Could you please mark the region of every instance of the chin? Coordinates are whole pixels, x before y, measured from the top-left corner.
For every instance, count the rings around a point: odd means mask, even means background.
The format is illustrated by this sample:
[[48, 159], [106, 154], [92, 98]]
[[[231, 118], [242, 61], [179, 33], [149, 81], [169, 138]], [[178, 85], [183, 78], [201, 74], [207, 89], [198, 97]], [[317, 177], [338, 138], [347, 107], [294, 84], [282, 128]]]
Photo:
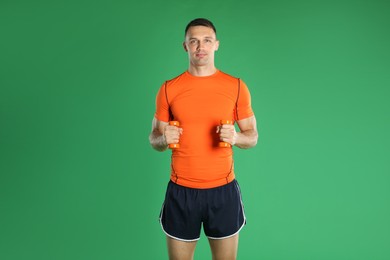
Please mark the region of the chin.
[[199, 66], [203, 66], [208, 64], [208, 60], [202, 60], [200, 61], [195, 61], [192, 63]]

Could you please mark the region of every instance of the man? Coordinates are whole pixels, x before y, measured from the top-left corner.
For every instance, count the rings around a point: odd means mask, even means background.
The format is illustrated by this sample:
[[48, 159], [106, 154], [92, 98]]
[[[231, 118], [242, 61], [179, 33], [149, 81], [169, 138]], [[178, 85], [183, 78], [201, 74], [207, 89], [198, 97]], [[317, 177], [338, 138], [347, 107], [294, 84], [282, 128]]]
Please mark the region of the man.
[[[179, 144], [179, 148], [172, 150], [171, 174], [164, 203], [160, 215], [160, 223], [166, 235], [169, 259], [193, 259], [196, 243], [199, 238], [202, 224], [211, 248], [213, 259], [220, 260], [236, 259], [238, 247], [238, 233], [246, 223], [239, 187], [234, 175], [233, 152], [231, 147], [220, 147], [219, 142], [245, 149], [256, 145], [258, 136], [255, 116], [251, 107], [250, 94], [244, 82], [217, 69], [214, 63], [214, 55], [219, 46], [214, 25], [207, 19], [199, 18], [190, 22], [185, 29], [184, 49], [188, 54], [189, 66], [187, 71], [162, 85], [156, 97], [156, 111], [149, 140], [153, 148], [159, 151], [167, 150], [169, 144]], [[222, 119], [234, 120], [241, 131], [237, 132], [233, 124], [220, 123]], [[179, 127], [168, 123], [172, 120], [179, 121]]]

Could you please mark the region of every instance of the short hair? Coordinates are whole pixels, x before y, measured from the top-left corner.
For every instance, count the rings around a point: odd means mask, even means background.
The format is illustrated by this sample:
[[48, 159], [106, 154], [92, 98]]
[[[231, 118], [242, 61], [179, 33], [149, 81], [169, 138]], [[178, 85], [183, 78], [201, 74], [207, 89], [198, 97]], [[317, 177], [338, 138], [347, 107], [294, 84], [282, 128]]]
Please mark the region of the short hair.
[[185, 29], [185, 36], [190, 27], [197, 26], [203, 26], [208, 27], [212, 29], [216, 35], [216, 29], [212, 22], [210, 20], [203, 18], [197, 18], [189, 22]]

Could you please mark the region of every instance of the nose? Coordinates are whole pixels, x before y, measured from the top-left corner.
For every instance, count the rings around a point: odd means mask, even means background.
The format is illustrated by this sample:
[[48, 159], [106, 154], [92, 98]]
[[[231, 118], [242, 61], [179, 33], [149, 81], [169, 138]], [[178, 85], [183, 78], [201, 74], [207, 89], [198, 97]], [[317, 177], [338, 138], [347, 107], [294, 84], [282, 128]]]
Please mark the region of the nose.
[[202, 41], [198, 41], [197, 49], [200, 50], [198, 49], [203, 49], [203, 42]]

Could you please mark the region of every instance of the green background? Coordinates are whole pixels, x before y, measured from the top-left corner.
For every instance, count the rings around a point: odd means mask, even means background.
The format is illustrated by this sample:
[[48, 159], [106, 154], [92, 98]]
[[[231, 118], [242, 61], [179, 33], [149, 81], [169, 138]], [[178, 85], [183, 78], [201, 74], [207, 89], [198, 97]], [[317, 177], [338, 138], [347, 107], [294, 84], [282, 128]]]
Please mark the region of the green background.
[[[207, 17], [215, 23], [221, 43], [216, 56], [216, 64], [219, 69], [243, 79], [251, 89], [253, 106], [258, 120], [259, 144], [251, 150], [235, 149], [237, 177], [241, 185], [248, 223], [241, 233], [239, 259], [294, 260], [371, 260], [390, 259], [390, 169], [389, 165], [390, 129], [390, 6], [389, 1], [372, 0], [362, 1], [178, 1], [19, 1], [1, 0], [0, 5], [0, 259], [9, 260], [166, 259], [165, 239], [157, 220], [169, 175], [169, 152], [158, 153], [149, 146], [148, 137], [154, 112], [154, 97], [162, 82], [181, 73], [187, 68], [187, 56], [181, 47], [185, 25], [194, 18]], [[202, 236], [196, 251], [196, 259], [209, 259], [210, 255], [206, 238]]]

